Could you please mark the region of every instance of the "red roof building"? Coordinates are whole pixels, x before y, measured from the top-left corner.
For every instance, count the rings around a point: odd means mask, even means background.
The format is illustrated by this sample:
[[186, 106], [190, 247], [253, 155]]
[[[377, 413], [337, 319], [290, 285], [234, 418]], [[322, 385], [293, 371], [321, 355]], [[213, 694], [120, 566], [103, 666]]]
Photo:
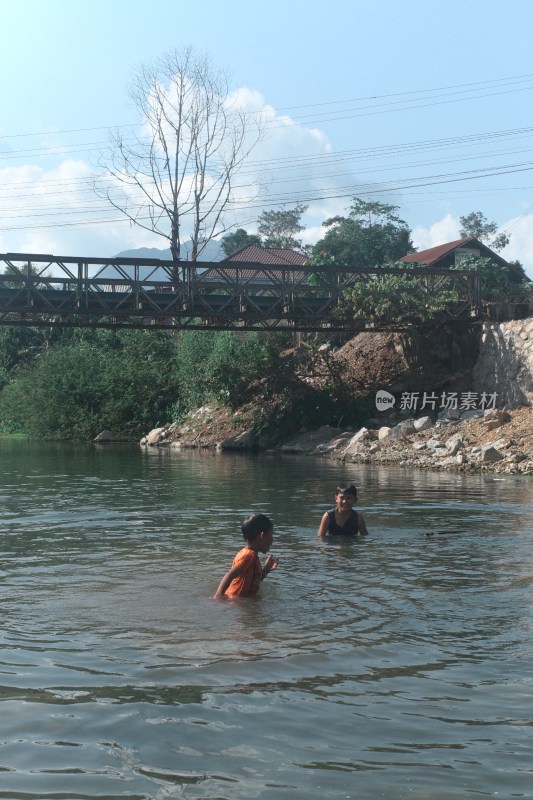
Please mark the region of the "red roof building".
[[223, 260], [223, 263], [243, 262], [273, 266], [278, 265], [288, 265], [303, 266], [308, 260], [308, 256], [288, 248], [267, 248], [257, 245], [249, 245], [242, 248]]
[[524, 274], [522, 269], [507, 261], [489, 247], [474, 237], [466, 237], [445, 244], [407, 255], [401, 258], [399, 262], [428, 266], [434, 268], [445, 269], [455, 266], [459, 267], [462, 260], [469, 256], [488, 258], [507, 269], [510, 281], [519, 283], [530, 280]]
[[[275, 276], [277, 271], [276, 267], [280, 268], [280, 273], [283, 266], [304, 266], [309, 259], [306, 255], [287, 248], [265, 248], [258, 245], [247, 245], [220, 262], [220, 266], [207, 269], [202, 275], [202, 281], [220, 280], [221, 270], [232, 280], [236, 278], [238, 269], [241, 281], [272, 285], [272, 276]], [[299, 271], [293, 274], [295, 280], [300, 280], [304, 273]], [[239, 264], [245, 264], [250, 266], [243, 269]], [[268, 267], [264, 271], [260, 269], [261, 266]], [[236, 264], [235, 268], [231, 268], [230, 264]]]
[[400, 262], [424, 265], [436, 268], [446, 268], [459, 265], [461, 260], [469, 256], [488, 257], [505, 266], [510, 266], [507, 261], [477, 239], [472, 237], [467, 237], [401, 257]]

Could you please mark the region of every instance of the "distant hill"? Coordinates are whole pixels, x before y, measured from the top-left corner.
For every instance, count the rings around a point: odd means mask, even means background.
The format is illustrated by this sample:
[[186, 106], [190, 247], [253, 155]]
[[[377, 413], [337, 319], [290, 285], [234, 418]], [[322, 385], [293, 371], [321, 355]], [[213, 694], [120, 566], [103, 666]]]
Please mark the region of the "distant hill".
[[[116, 255], [116, 258], [132, 259], [171, 260], [171, 253], [170, 249], [147, 248], [146, 247], [122, 251]], [[215, 241], [210, 241], [202, 254], [202, 258], [196, 262], [198, 273], [202, 272], [202, 262], [216, 262], [221, 260], [224, 256], [219, 242]], [[139, 267], [139, 276], [141, 280], [160, 281], [169, 281], [169, 274], [163, 269], [146, 266]], [[114, 279], [123, 277], [122, 273], [115, 267], [107, 266], [102, 270], [97, 272], [100, 277]], [[185, 255], [190, 249], [190, 241], [186, 241], [182, 246]], [[92, 273], [96, 272], [96, 268], [92, 268]]]
[[[167, 260], [171, 260], [171, 253], [170, 249], [147, 248], [139, 248], [123, 251], [117, 254], [116, 258], [141, 258]], [[207, 245], [200, 257], [199, 261], [213, 262], [220, 261], [224, 256], [220, 243], [212, 239]], [[182, 243], [182, 247], [184, 254], [184, 260], [186, 260], [186, 256], [190, 250], [191, 246], [190, 240]]]
[[156, 248], [149, 248], [144, 247], [140, 248], [122, 251], [115, 255], [118, 258], [143, 258], [150, 259], [171, 260], [171, 253], [170, 249], [163, 250]]

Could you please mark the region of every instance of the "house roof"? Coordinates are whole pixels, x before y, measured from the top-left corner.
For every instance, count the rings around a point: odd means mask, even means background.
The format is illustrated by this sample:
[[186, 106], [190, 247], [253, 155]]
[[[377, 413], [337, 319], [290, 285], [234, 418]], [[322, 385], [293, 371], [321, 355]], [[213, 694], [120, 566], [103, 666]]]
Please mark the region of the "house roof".
[[289, 248], [265, 248], [254, 244], [243, 247], [222, 261], [221, 263], [234, 262], [244, 262], [252, 264], [260, 264], [272, 266], [280, 265], [278, 266], [289, 265], [302, 266], [308, 261], [308, 257]]
[[[221, 278], [221, 272], [231, 280], [235, 280], [238, 272], [240, 280], [244, 283], [250, 283], [271, 286], [276, 280], [277, 268], [299, 266], [303, 266], [308, 260], [307, 256], [287, 248], [266, 248], [256, 245], [247, 245], [220, 262], [218, 266], [207, 269], [201, 276], [202, 282], [219, 282]], [[304, 273], [296, 270], [293, 274], [293, 280], [297, 282], [303, 280]], [[244, 268], [236, 265], [245, 264]], [[260, 269], [261, 265], [266, 269]], [[235, 265], [232, 269], [231, 264]]]
[[466, 237], [448, 243], [404, 256], [399, 260], [402, 262], [424, 264], [428, 266], [434, 266], [447, 255], [460, 248], [471, 246], [481, 251], [483, 255], [490, 257], [507, 266], [508, 262], [484, 244], [474, 237]]

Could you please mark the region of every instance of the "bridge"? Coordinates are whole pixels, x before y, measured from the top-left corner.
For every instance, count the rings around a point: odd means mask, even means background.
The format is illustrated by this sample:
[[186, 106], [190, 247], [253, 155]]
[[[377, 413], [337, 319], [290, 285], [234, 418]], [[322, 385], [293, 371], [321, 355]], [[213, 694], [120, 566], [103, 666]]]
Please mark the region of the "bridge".
[[182, 262], [144, 259], [59, 257], [42, 254], [0, 253], [0, 325], [95, 327], [112, 328], [254, 330], [333, 331], [390, 330], [399, 328], [392, 320], [362, 319], [346, 306], [346, 293], [359, 282], [367, 282], [376, 275], [380, 281], [395, 275], [406, 275], [413, 279], [413, 294], [422, 294], [429, 304], [436, 293], [453, 288], [460, 300], [450, 304], [446, 314], [450, 319], [471, 321], [480, 315], [479, 273], [471, 270], [448, 270], [424, 268], [385, 268], [363, 269], [352, 266], [325, 266], [310, 268], [289, 265], [272, 267], [261, 264]]

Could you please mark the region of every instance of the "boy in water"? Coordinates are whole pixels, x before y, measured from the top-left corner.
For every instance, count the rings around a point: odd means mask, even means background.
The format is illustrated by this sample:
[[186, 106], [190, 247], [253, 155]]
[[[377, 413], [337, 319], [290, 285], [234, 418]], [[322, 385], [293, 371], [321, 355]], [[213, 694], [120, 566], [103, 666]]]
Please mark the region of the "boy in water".
[[222, 579], [214, 596], [215, 600], [225, 597], [241, 597], [254, 595], [258, 592], [262, 580], [273, 570], [277, 568], [278, 562], [274, 556], [269, 555], [262, 566], [257, 553], [267, 553], [273, 542], [273, 524], [265, 514], [253, 514], [242, 523], [241, 529], [246, 545], [236, 554], [231, 568]]
[[353, 510], [353, 506], [357, 501], [357, 488], [352, 484], [344, 484], [337, 487], [335, 497], [336, 507], [328, 511], [323, 515], [317, 534], [317, 536], [321, 538], [334, 535], [353, 536], [360, 534], [364, 536], [368, 535], [368, 531], [366, 525], [363, 515]]

